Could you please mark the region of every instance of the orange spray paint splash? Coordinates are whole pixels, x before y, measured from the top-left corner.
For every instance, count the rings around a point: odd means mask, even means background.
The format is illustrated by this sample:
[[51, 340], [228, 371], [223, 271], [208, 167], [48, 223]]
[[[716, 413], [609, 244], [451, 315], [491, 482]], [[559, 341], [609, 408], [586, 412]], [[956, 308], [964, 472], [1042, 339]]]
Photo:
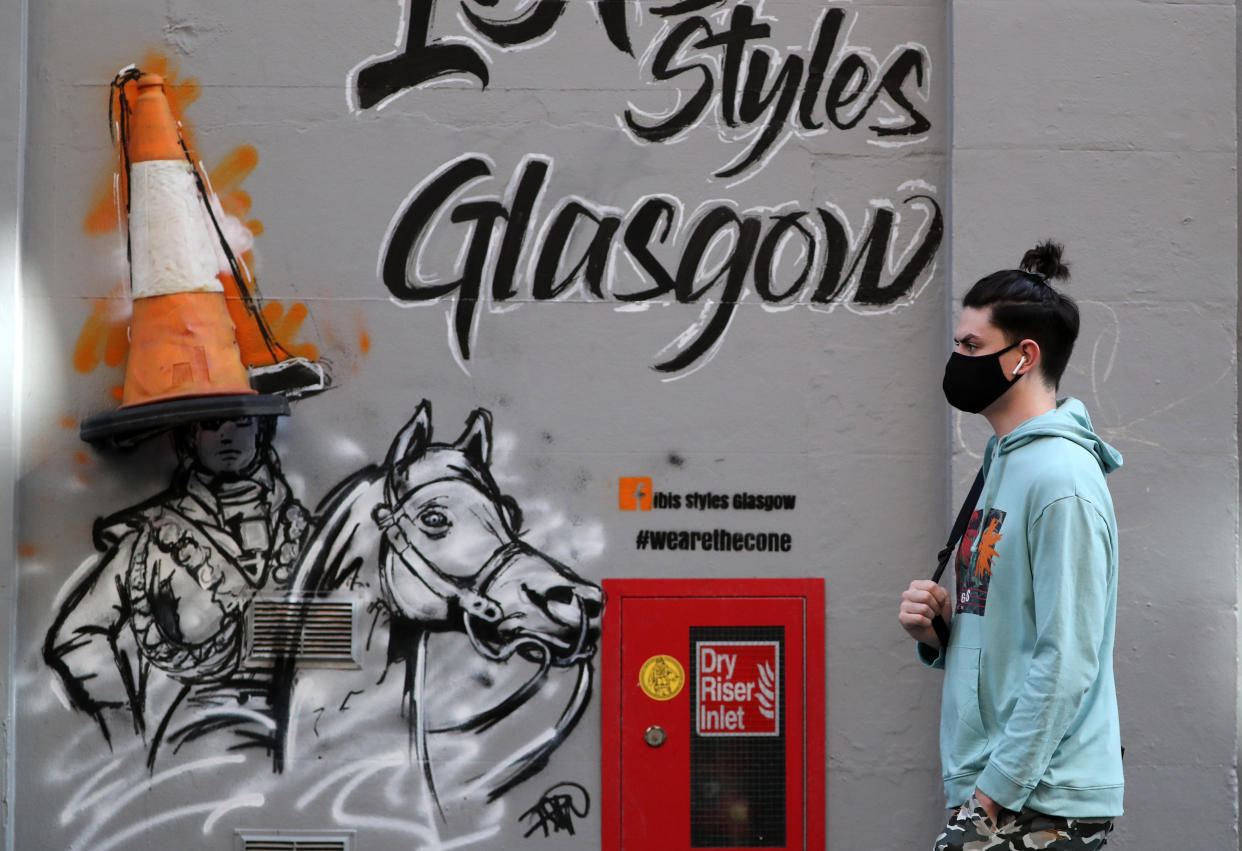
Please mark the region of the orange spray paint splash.
[[75, 369], [84, 373], [92, 371], [102, 362], [113, 367], [123, 364], [128, 349], [127, 328], [130, 316], [129, 303], [124, 298], [123, 285], [117, 285], [107, 298], [94, 300], [93, 308], [80, 333], [74, 351], [73, 361]]
[[[287, 309], [278, 302], [267, 303], [254, 313], [259, 304], [253, 273], [253, 239], [264, 231], [261, 221], [249, 217], [252, 201], [242, 184], [258, 164], [258, 151], [251, 145], [239, 145], [212, 169], [205, 169], [205, 176], [212, 193], [216, 215], [240, 262], [242, 281], [225, 270], [220, 275], [243, 361], [247, 367], [268, 366], [290, 357], [318, 359], [317, 346], [297, 339], [308, 314], [307, 305], [298, 301]], [[81, 373], [91, 372], [102, 363], [112, 367], [123, 365], [129, 348], [128, 335], [131, 307], [123, 281], [106, 298], [96, 299], [79, 335], [74, 349], [73, 366]], [[164, 90], [180, 126], [182, 139], [193, 161], [200, 163], [192, 125], [185, 115], [186, 108], [202, 94], [196, 78], [180, 79], [166, 56], [150, 52], [139, 65], [144, 71], [160, 74], [165, 80]], [[127, 206], [128, 185], [119, 159], [111, 179], [99, 186], [82, 224], [85, 234], [101, 237], [119, 231]], [[112, 116], [120, 115], [119, 92], [112, 90]]]

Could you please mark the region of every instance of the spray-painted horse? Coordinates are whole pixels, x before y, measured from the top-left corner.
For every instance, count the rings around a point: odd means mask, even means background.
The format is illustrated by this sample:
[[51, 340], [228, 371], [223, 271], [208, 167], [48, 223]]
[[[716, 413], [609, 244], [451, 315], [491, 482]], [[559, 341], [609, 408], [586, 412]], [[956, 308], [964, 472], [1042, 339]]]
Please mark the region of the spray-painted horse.
[[580, 718], [588, 702], [603, 603], [602, 589], [521, 540], [521, 513], [514, 499], [502, 495], [490, 472], [491, 416], [483, 408], [473, 411], [461, 436], [453, 443], [432, 443], [431, 407], [424, 401], [393, 441], [383, 465], [364, 468], [339, 485], [323, 500], [293, 590], [309, 598], [346, 592], [359, 600], [364, 619], [363, 659], [359, 671], [282, 669], [284, 746], [275, 748], [278, 771], [312, 755], [365, 769], [380, 755], [403, 749], [406, 764], [418, 766], [437, 805], [453, 797], [493, 799], [541, 769]]

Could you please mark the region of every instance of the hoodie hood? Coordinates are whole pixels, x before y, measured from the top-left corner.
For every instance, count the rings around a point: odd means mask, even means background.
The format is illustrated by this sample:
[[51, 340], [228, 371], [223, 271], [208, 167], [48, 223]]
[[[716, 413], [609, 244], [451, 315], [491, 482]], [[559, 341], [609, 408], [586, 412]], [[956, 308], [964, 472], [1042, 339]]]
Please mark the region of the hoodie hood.
[[1059, 437], [1072, 441], [1085, 449], [1095, 457], [1103, 473], [1108, 474], [1122, 466], [1123, 456], [1095, 433], [1087, 411], [1082, 402], [1070, 396], [1058, 400], [1056, 409], [1026, 421], [1012, 432], [999, 440], [994, 436], [990, 439], [985, 457], [985, 472], [992, 459], [1006, 454], [1037, 439], [1045, 437]]

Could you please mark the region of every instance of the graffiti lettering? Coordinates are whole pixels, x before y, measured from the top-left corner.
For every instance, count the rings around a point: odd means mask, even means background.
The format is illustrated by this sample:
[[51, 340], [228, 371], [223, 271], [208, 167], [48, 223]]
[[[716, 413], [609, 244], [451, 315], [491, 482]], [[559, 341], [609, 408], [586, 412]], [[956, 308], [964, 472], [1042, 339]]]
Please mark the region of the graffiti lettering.
[[[634, 135], [648, 143], [673, 140], [698, 123], [715, 103], [719, 124], [731, 129], [745, 128], [742, 135], [755, 139], [747, 152], [714, 174], [719, 177], [736, 177], [767, 158], [791, 133], [820, 130], [825, 124], [817, 118], [817, 103], [846, 18], [843, 9], [826, 9], [817, 23], [810, 60], [791, 52], [768, 79], [778, 56], [770, 47], [754, 43], [771, 37], [771, 25], [756, 21], [754, 9], [744, 3], [733, 8], [727, 29], [714, 31], [707, 17], [689, 17], [674, 25], [652, 56], [650, 74], [656, 81], [670, 81], [688, 73], [699, 75], [699, 86], [680, 107], [658, 119], [629, 108], [624, 113], [625, 124]], [[874, 124], [868, 128], [879, 137], [918, 136], [932, 127], [902, 90], [911, 74], [917, 87], [923, 87], [928, 61], [923, 48], [909, 45], [898, 48], [880, 68], [865, 52], [844, 48], [831, 76], [822, 104], [824, 118], [836, 128], [847, 131], [860, 123], [883, 93], [904, 114], [899, 123]], [[703, 51], [719, 48], [719, 59], [686, 56], [687, 47]], [[762, 122], [757, 134], [748, 128]]]
[[[523, 812], [518, 821], [532, 820], [532, 824], [523, 836], [528, 838], [537, 830], [542, 830], [545, 837], [563, 830], [574, 836], [573, 817], [585, 818], [590, 812], [590, 798], [585, 788], [579, 784], [571, 782], [562, 782], [546, 790], [536, 805]], [[578, 806], [577, 798], [581, 798], [581, 807]]]
[[[763, 165], [791, 135], [807, 136], [857, 127], [882, 103], [888, 114], [867, 125], [877, 145], [918, 143], [932, 126], [907, 89], [926, 102], [931, 62], [923, 45], [900, 44], [881, 62], [869, 50], [849, 45], [848, 34], [858, 13], [848, 20], [843, 8], [824, 8], [812, 29], [808, 51], [782, 53], [765, 42], [772, 38], [774, 18], [762, 17], [756, 6], [743, 2], [710, 17], [696, 13], [721, 4], [716, 0], [685, 0], [648, 10], [666, 22], [643, 54], [643, 69], [653, 82], [676, 84], [674, 107], [666, 113], [651, 113], [630, 105], [621, 114], [624, 128], [640, 143], [674, 142], [713, 113], [723, 135], [748, 142], [747, 150], [714, 173], [718, 178], [736, 177]], [[436, 0], [406, 0], [397, 52], [365, 60], [352, 74], [350, 95], [359, 110], [376, 107], [400, 93], [455, 76], [474, 78], [486, 89], [490, 79], [487, 55], [473, 37], [430, 37]], [[503, 49], [532, 44], [552, 34], [568, 0], [536, 0], [510, 17], [482, 15], [471, 4], [493, 7], [498, 0], [461, 0], [461, 18], [478, 36]], [[613, 47], [634, 55], [625, 0], [595, 0], [597, 17]]]
[[442, 77], [465, 74], [476, 77], [485, 87], [490, 78], [483, 56], [471, 45], [428, 40], [436, 0], [407, 0], [403, 18], [404, 42], [399, 53], [383, 58], [369, 60], [354, 71], [353, 93], [360, 109], [368, 109], [409, 88], [418, 87]]
[[[868, 210], [861, 237], [856, 238], [847, 218], [838, 208], [738, 210], [732, 201], [708, 201], [686, 218], [681, 200], [671, 195], [644, 196], [626, 213], [576, 197], [563, 198], [545, 218], [538, 211], [552, 168], [551, 158], [529, 154], [519, 166], [503, 197], [498, 194], [462, 197], [466, 191], [492, 179], [495, 165], [482, 154], [467, 154], [446, 164], [415, 188], [392, 221], [380, 254], [378, 276], [399, 304], [426, 303], [452, 297], [451, 327], [454, 348], [463, 362], [472, 357], [481, 303], [499, 306], [508, 302], [566, 300], [572, 295], [627, 303], [656, 302], [704, 305], [704, 315], [671, 344], [672, 354], [653, 366], [658, 372], [679, 373], [714, 355], [740, 303], [752, 292], [765, 306], [782, 307], [800, 303], [825, 310], [845, 301], [861, 309], [884, 309], [912, 297], [917, 283], [929, 280], [943, 232], [941, 209], [925, 184], [898, 187], [912, 192], [899, 203], [877, 202]], [[453, 269], [424, 269], [429, 244], [460, 246]], [[639, 278], [622, 282], [615, 256], [621, 253]], [[661, 258], [672, 251], [675, 263]]]
[[[484, 53], [473, 44], [430, 38], [436, 0], [406, 0], [397, 53], [367, 60], [354, 70], [352, 92], [359, 109], [369, 109], [408, 89], [420, 87], [436, 80], [457, 75], [473, 77], [486, 87], [490, 79]], [[533, 41], [549, 33], [566, 8], [567, 0], [539, 0], [510, 19], [486, 17], [463, 2], [462, 13], [476, 31], [498, 46], [509, 47]], [[494, 6], [497, 0], [479, 0], [480, 5]]]

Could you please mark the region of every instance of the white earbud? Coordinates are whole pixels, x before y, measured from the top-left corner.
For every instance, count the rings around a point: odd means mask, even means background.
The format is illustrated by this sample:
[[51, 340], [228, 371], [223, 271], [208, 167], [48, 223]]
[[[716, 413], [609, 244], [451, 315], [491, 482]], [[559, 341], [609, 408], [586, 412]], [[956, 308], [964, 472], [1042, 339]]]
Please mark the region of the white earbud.
[[1021, 368], [1025, 365], [1026, 361], [1025, 356], [1022, 356], [1020, 360], [1010, 375], [1016, 376]]

